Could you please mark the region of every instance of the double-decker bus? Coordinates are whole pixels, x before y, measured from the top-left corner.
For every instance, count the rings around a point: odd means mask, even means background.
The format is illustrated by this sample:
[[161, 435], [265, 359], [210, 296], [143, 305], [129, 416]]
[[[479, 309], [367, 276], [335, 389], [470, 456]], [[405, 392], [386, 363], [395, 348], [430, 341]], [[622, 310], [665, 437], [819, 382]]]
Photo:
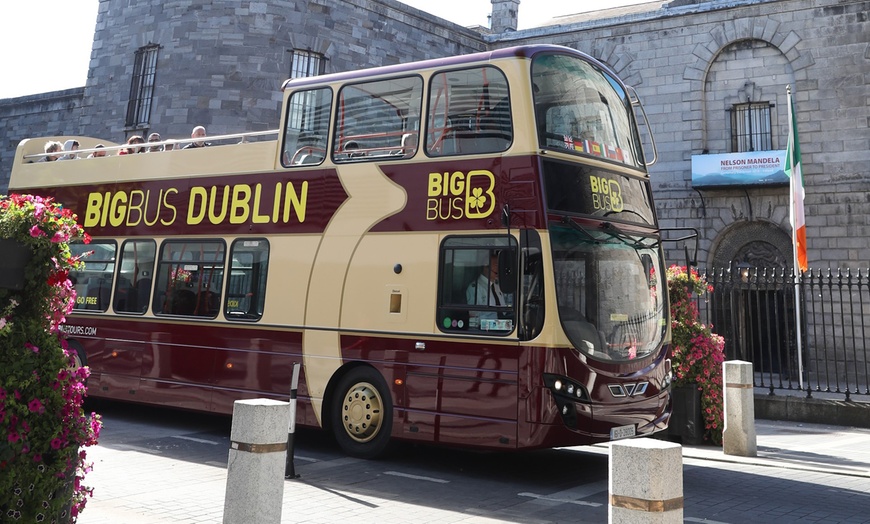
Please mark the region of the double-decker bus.
[[[500, 450], [576, 445], [654, 433], [665, 428], [670, 416], [669, 311], [660, 236], [635, 111], [639, 102], [609, 68], [580, 52], [557, 46], [522, 46], [469, 55], [291, 80], [283, 85], [283, 109], [279, 130], [208, 138], [210, 146], [119, 155], [127, 146], [80, 136], [79, 160], [41, 162], [44, 142], [62, 137], [23, 140], [17, 149], [9, 190], [50, 196], [73, 210], [94, 241], [71, 247], [78, 253], [90, 252], [83, 270], [70, 275], [78, 295], [64, 330], [70, 342], [91, 369], [90, 396], [230, 414], [235, 400], [246, 398], [288, 399], [293, 366], [300, 364], [297, 423], [330, 430], [346, 453], [367, 458], [381, 454], [390, 438]], [[84, 159], [99, 141], [109, 155]]]

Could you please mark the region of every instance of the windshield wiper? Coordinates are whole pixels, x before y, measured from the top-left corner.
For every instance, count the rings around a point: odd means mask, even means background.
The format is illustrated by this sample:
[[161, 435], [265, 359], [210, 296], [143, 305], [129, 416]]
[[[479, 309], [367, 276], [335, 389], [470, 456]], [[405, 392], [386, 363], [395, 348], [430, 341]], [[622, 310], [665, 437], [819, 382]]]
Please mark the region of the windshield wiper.
[[619, 239], [625, 244], [635, 249], [651, 249], [656, 247], [660, 244], [660, 240], [653, 240], [652, 244], [648, 244], [644, 241], [649, 239], [648, 237], [638, 236], [636, 237], [620, 229], [614, 224], [610, 222], [604, 222], [602, 225], [602, 230], [613, 237]]
[[570, 226], [575, 230], [581, 233], [587, 237], [590, 241], [597, 244], [601, 242], [585, 228], [573, 220], [566, 216], [563, 216], [561, 220], [562, 224], [565, 224]]

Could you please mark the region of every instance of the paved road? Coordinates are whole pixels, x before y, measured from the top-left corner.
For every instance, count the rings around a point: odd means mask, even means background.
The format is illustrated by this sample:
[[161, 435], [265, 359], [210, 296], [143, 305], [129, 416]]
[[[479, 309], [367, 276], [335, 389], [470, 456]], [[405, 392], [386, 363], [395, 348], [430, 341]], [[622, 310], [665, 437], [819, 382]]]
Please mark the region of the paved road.
[[[329, 437], [318, 431], [301, 431], [297, 436], [295, 468], [302, 478], [284, 482], [283, 523], [381, 522], [470, 523], [602, 523], [607, 521], [608, 451], [607, 445], [516, 453], [482, 453], [407, 445], [399, 446], [386, 460], [368, 461], [345, 457]], [[685, 522], [719, 523], [870, 522], [870, 430], [763, 421], [757, 421], [759, 457], [752, 459], [724, 456], [720, 448], [684, 446]], [[104, 416], [105, 425], [100, 445], [88, 451], [96, 465], [85, 483], [95, 487], [95, 495], [79, 519], [80, 524], [215, 523], [222, 520], [230, 419], [113, 403], [99, 403], [93, 407]]]

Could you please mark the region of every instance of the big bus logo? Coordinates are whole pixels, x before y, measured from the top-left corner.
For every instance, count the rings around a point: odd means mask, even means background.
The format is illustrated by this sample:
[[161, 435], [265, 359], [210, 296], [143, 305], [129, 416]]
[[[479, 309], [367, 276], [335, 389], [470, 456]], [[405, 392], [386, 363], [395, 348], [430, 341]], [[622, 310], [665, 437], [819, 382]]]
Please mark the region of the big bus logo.
[[430, 173], [428, 181], [428, 196], [426, 208], [426, 220], [435, 220], [460, 219], [465, 218], [476, 219], [488, 217], [495, 209], [495, 199], [493, 191], [495, 186], [495, 176], [488, 170], [471, 170], [467, 174], [460, 171], [440, 173]]
[[593, 208], [597, 210], [601, 210], [618, 212], [623, 211], [624, 208], [620, 183], [616, 180], [613, 180], [602, 177], [590, 176], [590, 186], [592, 197]]

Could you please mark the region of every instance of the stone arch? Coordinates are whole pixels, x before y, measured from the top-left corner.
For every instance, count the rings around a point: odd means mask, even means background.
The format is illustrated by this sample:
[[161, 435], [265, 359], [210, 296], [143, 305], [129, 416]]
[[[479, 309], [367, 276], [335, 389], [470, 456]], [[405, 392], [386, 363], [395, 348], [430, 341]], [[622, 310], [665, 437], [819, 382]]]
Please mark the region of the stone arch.
[[[703, 87], [702, 144], [705, 152], [722, 153], [732, 152], [732, 110], [737, 104], [756, 103], [769, 103], [772, 142], [768, 148], [773, 150], [784, 149], [787, 136], [786, 86], [795, 82], [794, 73], [788, 60], [780, 50], [766, 41], [755, 39], [744, 39], [729, 44], [720, 51], [709, 65]], [[746, 67], [736, 79], [732, 64], [751, 64], [761, 62], [765, 63], [763, 67]]]
[[579, 40], [562, 44], [573, 48], [585, 53], [606, 65], [627, 85], [635, 88], [642, 84], [643, 78], [637, 67], [630, 67], [634, 62], [636, 65], [636, 57], [629, 53], [618, 53], [617, 50], [618, 43], [610, 39], [598, 39], [592, 42], [584, 41]]
[[591, 55], [610, 67], [625, 84], [629, 86], [636, 87], [642, 84], [643, 79], [637, 67], [631, 68], [631, 64], [636, 63], [636, 57], [629, 53], [616, 53], [617, 44], [611, 40], [600, 39], [594, 43]]
[[793, 267], [792, 256], [793, 245], [790, 234], [772, 222], [757, 220], [738, 222], [729, 226], [720, 233], [714, 241], [709, 254], [708, 267], [715, 268], [731, 268], [734, 263], [746, 263], [755, 268], [789, 268]]
[[[689, 84], [689, 93], [693, 93], [700, 103], [698, 120], [702, 120], [701, 133], [701, 141], [704, 151], [708, 150], [707, 124], [707, 82], [710, 72], [719, 56], [730, 47], [743, 42], [762, 42], [778, 50], [790, 68], [788, 80], [782, 84], [807, 80], [807, 67], [815, 63], [810, 53], [802, 53], [797, 46], [802, 40], [793, 30], [787, 33], [780, 31], [780, 22], [770, 18], [758, 17], [755, 18], [731, 20], [715, 27], [706, 35], [707, 41], [697, 44], [692, 52], [694, 60], [684, 71], [683, 77]], [[733, 95], [735, 101], [739, 95], [739, 87], [735, 87]], [[744, 92], [748, 87], [743, 86]]]

